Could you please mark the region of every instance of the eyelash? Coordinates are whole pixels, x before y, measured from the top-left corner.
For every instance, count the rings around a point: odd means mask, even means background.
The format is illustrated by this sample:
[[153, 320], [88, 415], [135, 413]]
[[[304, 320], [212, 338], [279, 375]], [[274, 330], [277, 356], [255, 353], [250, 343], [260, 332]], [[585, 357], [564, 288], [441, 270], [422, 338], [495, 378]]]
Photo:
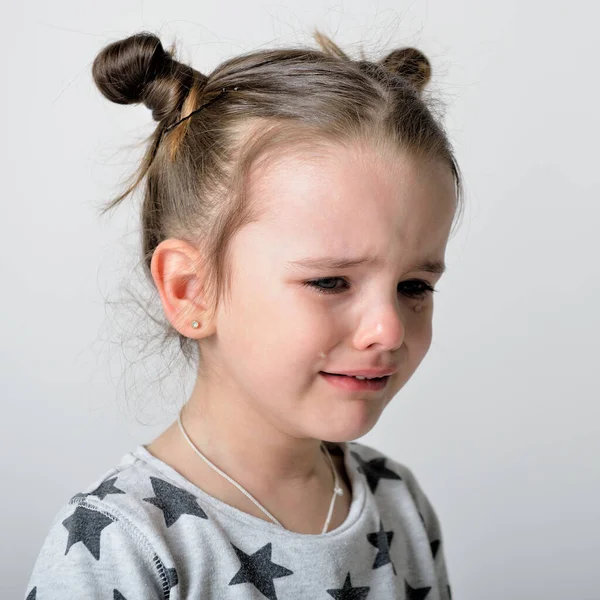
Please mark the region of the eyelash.
[[[322, 288], [319, 284], [320, 282], [336, 280], [345, 281], [344, 278], [338, 277], [329, 277], [308, 281], [303, 285], [313, 288], [318, 294], [337, 294], [345, 288]], [[423, 280], [415, 279], [404, 283], [414, 283], [423, 285], [423, 290], [419, 292], [405, 293], [408, 298], [423, 300], [428, 294], [436, 293], [438, 290], [436, 289], [427, 282]]]

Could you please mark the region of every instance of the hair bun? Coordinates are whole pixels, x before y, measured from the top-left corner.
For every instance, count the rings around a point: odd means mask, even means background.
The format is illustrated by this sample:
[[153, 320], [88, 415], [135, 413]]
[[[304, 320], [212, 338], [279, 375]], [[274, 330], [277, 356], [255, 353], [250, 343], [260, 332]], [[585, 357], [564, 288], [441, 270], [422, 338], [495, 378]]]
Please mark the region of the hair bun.
[[431, 78], [431, 65], [428, 59], [422, 52], [415, 48], [409, 47], [394, 50], [378, 63], [393, 73], [409, 80], [412, 85], [420, 91], [424, 88]]
[[95, 58], [92, 68], [93, 79], [100, 92], [110, 101], [120, 104], [134, 104], [143, 102], [152, 112], [154, 120], [161, 121], [180, 108], [196, 77], [207, 79], [192, 68], [177, 61], [172, 58], [172, 51], [166, 52], [157, 36], [151, 33], [142, 32], [112, 43], [103, 48]]

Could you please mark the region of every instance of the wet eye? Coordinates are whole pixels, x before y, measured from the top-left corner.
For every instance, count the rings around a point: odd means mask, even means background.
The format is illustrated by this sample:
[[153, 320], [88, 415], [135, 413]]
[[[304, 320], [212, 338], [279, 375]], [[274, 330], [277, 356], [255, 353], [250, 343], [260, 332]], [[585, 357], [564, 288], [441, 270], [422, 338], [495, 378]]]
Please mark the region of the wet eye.
[[412, 291], [405, 292], [405, 296], [406, 295], [412, 298], [423, 299], [429, 294], [438, 291], [427, 282], [423, 280], [412, 280], [405, 283], [408, 284], [412, 284], [418, 286], [415, 288], [413, 287]]
[[[345, 279], [337, 277], [331, 278], [323, 278], [306, 282], [304, 285], [313, 288], [318, 294], [337, 294], [349, 287]], [[407, 297], [415, 299], [423, 299], [429, 294], [438, 291], [426, 281], [417, 279], [405, 282], [399, 285], [405, 290], [401, 292]], [[337, 282], [343, 282], [345, 287], [336, 287]]]
[[[306, 282], [304, 285], [312, 288], [319, 293], [323, 294], [334, 293], [339, 293], [340, 288], [330, 287], [326, 284], [332, 282], [336, 283], [339, 281], [345, 281], [341, 278], [323, 278]], [[342, 290], [345, 288], [341, 288]]]

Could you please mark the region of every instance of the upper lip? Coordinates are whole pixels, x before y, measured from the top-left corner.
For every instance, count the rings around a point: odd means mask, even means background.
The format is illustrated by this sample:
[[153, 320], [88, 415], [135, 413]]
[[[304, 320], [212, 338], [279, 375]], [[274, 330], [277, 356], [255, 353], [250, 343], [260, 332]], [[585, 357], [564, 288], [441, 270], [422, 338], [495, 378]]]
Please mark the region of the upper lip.
[[397, 369], [393, 367], [388, 368], [379, 368], [357, 369], [353, 369], [331, 372], [326, 372], [332, 374], [338, 374], [352, 376], [377, 377], [381, 377], [391, 375], [395, 373]]

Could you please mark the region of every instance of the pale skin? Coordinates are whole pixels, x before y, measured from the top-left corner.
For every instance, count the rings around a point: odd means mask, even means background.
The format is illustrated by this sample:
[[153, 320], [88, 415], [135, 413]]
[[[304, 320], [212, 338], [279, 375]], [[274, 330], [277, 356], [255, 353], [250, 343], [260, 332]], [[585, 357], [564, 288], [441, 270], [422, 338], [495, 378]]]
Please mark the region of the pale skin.
[[[264, 171], [252, 173], [250, 198], [268, 209], [264, 217], [237, 232], [230, 244], [233, 268], [231, 295], [213, 312], [204, 296], [200, 254], [192, 244], [173, 238], [163, 241], [154, 251], [151, 268], [166, 317], [185, 336], [199, 340], [203, 365], [182, 414], [183, 427], [200, 452], [246, 489], [289, 530], [313, 534], [322, 532], [333, 490], [333, 474], [320, 446], [321, 440], [342, 441], [358, 439], [372, 429], [391, 400], [413, 375], [430, 347], [432, 336], [433, 294], [414, 299], [402, 292], [423, 289], [420, 280], [434, 287], [442, 275], [414, 268], [426, 260], [443, 262], [456, 205], [454, 181], [448, 166], [441, 162], [420, 164], [399, 153], [386, 157], [367, 144], [330, 147], [311, 159], [286, 153]], [[210, 468], [189, 446], [175, 422], [146, 448], [204, 491], [245, 512], [266, 520], [270, 519], [227, 480]], [[331, 386], [319, 373], [393, 364], [398, 369], [382, 391], [372, 392], [347, 392]], [[309, 257], [352, 257], [372, 254], [381, 260], [380, 266], [365, 264], [336, 270], [299, 267], [287, 263]], [[352, 494], [341, 457], [334, 462], [345, 493], [337, 500], [328, 532], [345, 522]], [[316, 280], [338, 293], [324, 293], [303, 284]], [[200, 323], [198, 330], [190, 327], [193, 319]]]

